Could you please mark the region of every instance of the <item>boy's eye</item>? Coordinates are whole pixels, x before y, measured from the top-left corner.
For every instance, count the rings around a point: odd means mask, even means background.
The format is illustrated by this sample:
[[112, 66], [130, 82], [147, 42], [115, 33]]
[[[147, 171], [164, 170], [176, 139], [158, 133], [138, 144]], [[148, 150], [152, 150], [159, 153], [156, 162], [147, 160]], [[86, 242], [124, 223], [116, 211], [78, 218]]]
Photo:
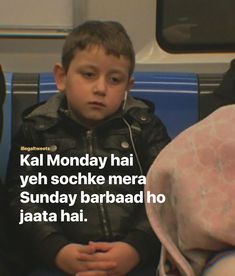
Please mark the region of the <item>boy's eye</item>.
[[83, 77], [88, 78], [95, 78], [95, 73], [93, 72], [86, 71], [88, 72], [83, 72], [81, 73]]
[[121, 82], [121, 78], [119, 77], [113, 76], [110, 78], [110, 82], [113, 84], [119, 84]]

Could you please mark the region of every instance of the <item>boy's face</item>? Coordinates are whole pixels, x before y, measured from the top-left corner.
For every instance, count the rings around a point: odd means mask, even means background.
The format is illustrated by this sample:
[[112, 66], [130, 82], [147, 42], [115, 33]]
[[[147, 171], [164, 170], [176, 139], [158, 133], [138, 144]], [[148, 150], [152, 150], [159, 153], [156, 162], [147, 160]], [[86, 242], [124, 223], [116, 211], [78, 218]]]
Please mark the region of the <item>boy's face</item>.
[[130, 64], [129, 60], [122, 56], [119, 58], [112, 55], [107, 55], [103, 47], [93, 46], [82, 51], [78, 51], [71, 62], [67, 74], [59, 63], [56, 65], [54, 71], [58, 89], [66, 94], [69, 107], [77, 118], [84, 124], [90, 127], [94, 126], [101, 121], [115, 113], [121, 106], [124, 100], [126, 91], [130, 89], [133, 84], [133, 79], [129, 77], [129, 72]]

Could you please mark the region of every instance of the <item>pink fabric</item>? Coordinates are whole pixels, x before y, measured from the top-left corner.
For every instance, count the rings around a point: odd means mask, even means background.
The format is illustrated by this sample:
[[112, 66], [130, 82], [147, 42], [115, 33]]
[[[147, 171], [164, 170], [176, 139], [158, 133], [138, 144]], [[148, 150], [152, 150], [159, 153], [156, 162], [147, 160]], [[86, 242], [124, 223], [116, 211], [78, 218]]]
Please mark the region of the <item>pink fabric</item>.
[[164, 263], [167, 258], [175, 264], [180, 275], [185, 275], [189, 276], [200, 275], [207, 260], [214, 252], [235, 246], [235, 105], [230, 105], [219, 109], [205, 119], [186, 130], [174, 139], [159, 155], [151, 167], [147, 177], [146, 189], [156, 194], [164, 193], [167, 201], [163, 204], [146, 203], [147, 213], [154, 230], [163, 245], [163, 253], [160, 267], [161, 275], [165, 275]]

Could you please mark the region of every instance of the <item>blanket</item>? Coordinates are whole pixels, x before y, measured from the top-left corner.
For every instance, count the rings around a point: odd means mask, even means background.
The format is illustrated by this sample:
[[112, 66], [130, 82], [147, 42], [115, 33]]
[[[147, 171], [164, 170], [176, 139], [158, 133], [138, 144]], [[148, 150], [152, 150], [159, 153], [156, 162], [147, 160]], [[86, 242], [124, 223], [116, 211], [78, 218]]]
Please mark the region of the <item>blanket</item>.
[[147, 214], [154, 230], [162, 244], [162, 254], [160, 264], [160, 275], [166, 275], [167, 263], [171, 264], [171, 268], [175, 275], [184, 275], [191, 276], [200, 275], [209, 258], [217, 252], [235, 247], [235, 124], [235, 104], [220, 108], [200, 122], [189, 128], [176, 137], [172, 142], [161, 151], [148, 172], [145, 190], [155, 194], [164, 194], [166, 198], [165, 204], [146, 202]]

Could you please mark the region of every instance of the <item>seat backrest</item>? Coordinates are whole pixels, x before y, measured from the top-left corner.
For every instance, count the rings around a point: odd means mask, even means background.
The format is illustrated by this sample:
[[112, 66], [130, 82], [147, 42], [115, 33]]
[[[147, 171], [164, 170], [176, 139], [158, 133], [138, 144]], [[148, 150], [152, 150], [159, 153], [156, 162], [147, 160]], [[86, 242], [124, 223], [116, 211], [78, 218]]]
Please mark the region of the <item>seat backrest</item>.
[[13, 114], [12, 119], [12, 135], [14, 135], [19, 128], [22, 122], [22, 112], [27, 108], [38, 103], [38, 94], [39, 74], [37, 73], [15, 73], [13, 74], [12, 83], [12, 110]]
[[[169, 133], [172, 138], [176, 136], [180, 132], [194, 123], [198, 121], [198, 83], [196, 74], [186, 73], [173, 73], [165, 72], [167, 73], [155, 72], [134, 72], [135, 84], [131, 92], [133, 96], [153, 101], [156, 107], [155, 112], [162, 120], [167, 127]], [[48, 99], [54, 93], [58, 92], [52, 73], [44, 73], [40, 75], [39, 90], [39, 97], [40, 101]]]
[[198, 121], [199, 116], [198, 101], [198, 96], [199, 92], [197, 75], [192, 73], [157, 72], [137, 72], [135, 75], [135, 85], [131, 92], [135, 96], [151, 100], [155, 105], [156, 114], [160, 117], [167, 128], [169, 134], [172, 138], [174, 137], [183, 130]]
[[[187, 73], [161, 72], [135, 72], [134, 76], [135, 80], [135, 84], [131, 92], [133, 96], [146, 99], [152, 101], [155, 105], [155, 111], [166, 126], [171, 137], [173, 138], [179, 133], [199, 120], [199, 91], [198, 78], [197, 74]], [[54, 94], [58, 92], [53, 75], [52, 73], [27, 73], [23, 74], [11, 73], [5, 73], [7, 91], [4, 106], [4, 122], [3, 141], [0, 150], [0, 158], [1, 166], [0, 177], [4, 177], [11, 140], [11, 138], [15, 133], [21, 123], [21, 114], [26, 108], [39, 102], [45, 101]]]

